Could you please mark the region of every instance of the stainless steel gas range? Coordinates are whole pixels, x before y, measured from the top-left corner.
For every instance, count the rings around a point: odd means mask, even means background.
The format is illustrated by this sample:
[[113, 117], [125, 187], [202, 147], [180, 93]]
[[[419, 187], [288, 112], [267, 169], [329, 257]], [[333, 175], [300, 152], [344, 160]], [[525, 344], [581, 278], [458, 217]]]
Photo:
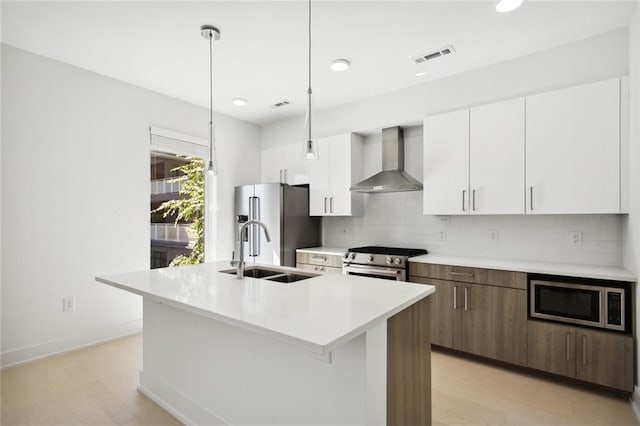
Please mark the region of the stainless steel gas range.
[[427, 250], [421, 249], [411, 249], [390, 247], [370, 246], [350, 248], [343, 258], [343, 274], [364, 276], [369, 277], [400, 281], [406, 281], [408, 273], [408, 259], [411, 257], [427, 254]]

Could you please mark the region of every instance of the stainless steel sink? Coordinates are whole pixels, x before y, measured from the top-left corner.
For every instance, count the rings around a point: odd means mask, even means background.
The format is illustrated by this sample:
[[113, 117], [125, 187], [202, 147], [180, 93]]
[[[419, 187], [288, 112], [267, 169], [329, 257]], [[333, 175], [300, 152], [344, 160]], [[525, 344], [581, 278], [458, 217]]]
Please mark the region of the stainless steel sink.
[[313, 275], [303, 275], [292, 273], [289, 273], [266, 278], [268, 280], [283, 283], [291, 283], [307, 279], [313, 277]]
[[[317, 274], [304, 274], [287, 271], [279, 269], [258, 267], [249, 267], [245, 269], [244, 276], [252, 278], [265, 279], [272, 281], [283, 283], [291, 283], [303, 280], [317, 276]], [[237, 270], [233, 269], [223, 270], [219, 272], [235, 275]]]
[[[244, 274], [245, 277], [256, 278], [264, 278], [276, 275], [280, 275], [283, 274], [283, 271], [274, 269], [270, 269], [257, 267], [250, 267], [245, 269]], [[231, 269], [227, 270], [219, 271], [221, 272], [234, 275], [236, 274], [236, 269]]]

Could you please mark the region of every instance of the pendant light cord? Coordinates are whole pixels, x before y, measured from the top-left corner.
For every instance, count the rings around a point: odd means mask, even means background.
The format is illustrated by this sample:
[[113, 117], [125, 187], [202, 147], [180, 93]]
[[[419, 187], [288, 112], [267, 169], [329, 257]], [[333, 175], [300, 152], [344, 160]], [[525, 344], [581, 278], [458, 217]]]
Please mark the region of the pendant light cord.
[[311, 83], [312, 73], [311, 69], [312, 45], [311, 39], [312, 35], [311, 27], [312, 23], [311, 16], [311, 0], [309, 0], [308, 3], [308, 92], [307, 90], [308, 96], [308, 141], [312, 141], [311, 118], [311, 100], [312, 92]]
[[215, 155], [215, 149], [213, 121], [213, 52], [212, 54], [213, 46], [213, 42], [214, 34], [211, 30], [209, 34], [210, 54], [210, 112], [209, 133], [210, 155], [209, 166], [209, 170], [216, 174], [217, 174], [217, 167]]

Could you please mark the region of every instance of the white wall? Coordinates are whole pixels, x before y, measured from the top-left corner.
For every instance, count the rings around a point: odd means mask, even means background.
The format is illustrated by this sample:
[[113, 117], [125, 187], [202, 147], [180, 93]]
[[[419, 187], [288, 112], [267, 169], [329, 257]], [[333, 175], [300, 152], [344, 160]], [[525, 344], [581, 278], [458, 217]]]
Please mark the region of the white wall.
[[[149, 268], [149, 124], [206, 138], [208, 115], [205, 109], [58, 62], [2, 45], [2, 151], [2, 348], [4, 365], [139, 330], [142, 315], [140, 297], [94, 282], [95, 275]], [[256, 181], [261, 174], [258, 150], [259, 130], [257, 126], [216, 114], [219, 162], [220, 234], [217, 239], [218, 253], [225, 254], [232, 249], [233, 186]], [[77, 311], [62, 313], [62, 301], [63, 296], [76, 296]]]
[[[640, 7], [636, 6], [635, 11], [631, 18], [629, 28], [629, 41], [628, 45], [630, 86], [630, 127], [629, 131], [630, 145], [628, 162], [630, 166], [630, 194], [629, 215], [622, 221], [624, 241], [623, 247], [624, 255], [624, 266], [638, 275], [640, 268], [640, 118]], [[640, 292], [636, 291], [635, 309], [636, 315], [636, 329], [640, 319]], [[640, 366], [640, 351], [636, 348], [637, 362]], [[638, 369], [638, 376], [635, 383], [640, 383], [640, 369]]]
[[[441, 223], [440, 218], [422, 215], [421, 192], [414, 193], [378, 194], [366, 196], [365, 216], [353, 218], [324, 218], [325, 245], [349, 247], [360, 244], [383, 244], [424, 247], [436, 253], [545, 260], [564, 262], [620, 265], [621, 261], [621, 218], [617, 216], [557, 216], [529, 217], [521, 216], [451, 217], [451, 223]], [[398, 125], [420, 125], [425, 116], [435, 113], [628, 74], [628, 33], [625, 28], [616, 31], [542, 52], [380, 96], [315, 113], [314, 126], [319, 137], [350, 131], [376, 133], [383, 127]], [[296, 142], [299, 137], [302, 118], [269, 124], [262, 128], [262, 148]], [[417, 179], [422, 180], [422, 130], [412, 126], [405, 134], [406, 169]], [[368, 136], [365, 142], [365, 175], [373, 173], [380, 165], [379, 136]], [[569, 245], [569, 231], [583, 231], [583, 245], [575, 247]], [[500, 233], [497, 243], [488, 239], [488, 230], [496, 230]], [[446, 230], [446, 241], [439, 241], [440, 229]], [[314, 88], [319, 93], [323, 88]]]

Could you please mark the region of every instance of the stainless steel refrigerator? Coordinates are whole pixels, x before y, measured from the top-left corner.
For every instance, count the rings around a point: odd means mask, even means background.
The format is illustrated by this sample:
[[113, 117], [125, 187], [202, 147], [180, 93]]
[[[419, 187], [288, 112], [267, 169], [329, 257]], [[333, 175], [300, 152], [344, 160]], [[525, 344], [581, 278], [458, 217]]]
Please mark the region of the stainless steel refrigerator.
[[[271, 242], [267, 242], [263, 232], [258, 225], [250, 225], [244, 243], [245, 261], [284, 266], [296, 266], [296, 249], [321, 245], [321, 217], [309, 217], [309, 190], [308, 185], [298, 185], [294, 186], [278, 183], [243, 185], [235, 187], [235, 236], [237, 242], [238, 238], [239, 225], [237, 221], [238, 216], [244, 216], [249, 219], [258, 219], [266, 225], [270, 234]], [[234, 257], [238, 257], [238, 248], [236, 244]]]

